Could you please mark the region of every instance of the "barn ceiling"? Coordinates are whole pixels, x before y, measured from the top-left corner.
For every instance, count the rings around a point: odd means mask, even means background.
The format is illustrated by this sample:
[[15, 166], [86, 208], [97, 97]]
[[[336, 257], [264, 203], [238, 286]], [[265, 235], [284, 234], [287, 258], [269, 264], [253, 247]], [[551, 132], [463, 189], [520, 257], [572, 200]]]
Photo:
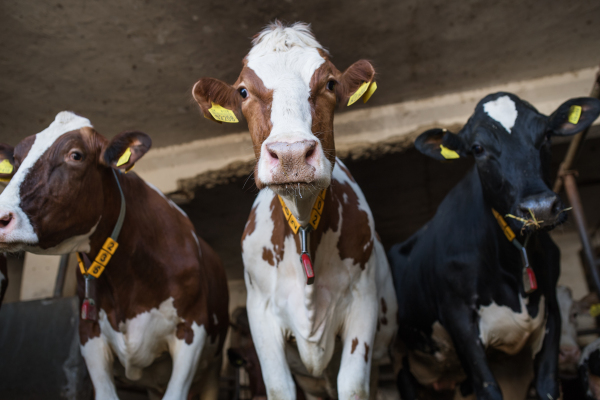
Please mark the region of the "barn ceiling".
[[0, 2], [0, 140], [14, 144], [24, 137], [44, 130], [58, 111], [68, 109], [88, 117], [100, 132], [109, 137], [125, 129], [138, 129], [150, 133], [157, 148], [246, 130], [242, 125], [218, 125], [201, 118], [191, 98], [190, 89], [198, 78], [209, 75], [232, 83], [238, 76], [242, 59], [249, 49], [251, 36], [276, 17], [289, 22], [300, 20], [311, 23], [318, 40], [332, 52], [334, 62], [341, 70], [362, 57], [372, 60], [377, 68], [379, 89], [369, 105], [381, 105], [517, 80], [576, 70], [597, 65], [600, 60], [600, 2], [577, 0], [566, 3], [514, 0], [502, 2], [425, 0], [383, 1], [264, 0], [259, 2], [232, 0], [226, 2], [181, 0], [161, 1], [127, 0], [58, 0], [51, 2]]

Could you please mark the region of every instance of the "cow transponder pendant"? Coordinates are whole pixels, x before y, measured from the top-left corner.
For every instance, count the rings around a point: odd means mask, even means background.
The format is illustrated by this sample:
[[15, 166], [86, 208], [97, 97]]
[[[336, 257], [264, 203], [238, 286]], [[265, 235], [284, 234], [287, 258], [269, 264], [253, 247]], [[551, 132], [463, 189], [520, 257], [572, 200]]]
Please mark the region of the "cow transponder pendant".
[[523, 285], [525, 293], [529, 294], [537, 289], [537, 282], [535, 274], [529, 263], [527, 253], [525, 247], [519, 245], [518, 247], [520, 251], [523, 265], [522, 276], [523, 281]]
[[85, 320], [98, 321], [98, 314], [95, 299], [96, 295], [95, 290], [95, 282], [91, 282], [94, 278], [89, 275], [84, 275], [85, 285], [85, 297], [81, 307], [81, 319]]
[[305, 228], [301, 227], [299, 228], [301, 236], [301, 250], [300, 261], [304, 269], [306, 277], [306, 284], [310, 285], [314, 283], [315, 276], [310, 255], [308, 251], [308, 235], [310, 231], [311, 227], [309, 226]]

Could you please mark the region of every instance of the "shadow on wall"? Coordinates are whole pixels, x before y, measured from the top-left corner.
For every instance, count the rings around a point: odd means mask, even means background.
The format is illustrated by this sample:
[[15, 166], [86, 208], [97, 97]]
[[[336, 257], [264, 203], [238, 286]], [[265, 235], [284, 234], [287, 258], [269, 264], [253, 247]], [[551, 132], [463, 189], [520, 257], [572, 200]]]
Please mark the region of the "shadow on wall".
[[[472, 158], [456, 160], [452, 162], [438, 162], [423, 155], [413, 148], [401, 153], [387, 154], [375, 159], [343, 160], [362, 189], [373, 212], [376, 228], [386, 249], [393, 244], [405, 240], [433, 216], [439, 204], [451, 188], [461, 179], [472, 164]], [[182, 206], [194, 224], [198, 232], [222, 257], [229, 279], [243, 279], [243, 270], [240, 249], [241, 236], [257, 191], [252, 177], [233, 178], [229, 183], [210, 188], [199, 188], [195, 190], [195, 198], [189, 203]], [[600, 211], [594, 202], [600, 197], [600, 138], [593, 136], [587, 142], [575, 166], [579, 171], [578, 183], [589, 226], [596, 226], [600, 220]], [[563, 158], [569, 143], [564, 142], [553, 145], [552, 177], [554, 176]], [[574, 228], [570, 220], [560, 229], [567, 230]], [[590, 132], [591, 136], [600, 133], [600, 127], [596, 126]]]

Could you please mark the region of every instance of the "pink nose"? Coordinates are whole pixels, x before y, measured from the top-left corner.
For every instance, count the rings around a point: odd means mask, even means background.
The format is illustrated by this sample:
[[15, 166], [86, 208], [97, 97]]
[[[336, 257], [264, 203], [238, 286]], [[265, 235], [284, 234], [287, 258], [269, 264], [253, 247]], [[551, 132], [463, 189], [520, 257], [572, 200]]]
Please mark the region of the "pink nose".
[[281, 163], [288, 164], [286, 163], [299, 164], [304, 163], [306, 159], [311, 157], [316, 147], [316, 141], [312, 140], [301, 141], [292, 143], [281, 142], [267, 143], [266, 148], [272, 159], [279, 159]]
[[267, 155], [269, 158], [269, 163], [272, 167], [273, 181], [274, 184], [280, 184], [300, 182], [310, 182], [314, 179], [315, 169], [311, 164], [311, 158], [315, 153], [317, 146], [317, 142], [313, 140], [304, 140], [292, 143], [280, 142], [270, 143], [266, 145]]
[[566, 363], [578, 363], [581, 355], [580, 349], [578, 347], [570, 345], [564, 345], [560, 347], [559, 358], [559, 363], [563, 364]]
[[11, 231], [13, 228], [15, 224], [15, 217], [13, 213], [12, 212], [2, 211], [0, 209], [0, 234], [5, 234]]

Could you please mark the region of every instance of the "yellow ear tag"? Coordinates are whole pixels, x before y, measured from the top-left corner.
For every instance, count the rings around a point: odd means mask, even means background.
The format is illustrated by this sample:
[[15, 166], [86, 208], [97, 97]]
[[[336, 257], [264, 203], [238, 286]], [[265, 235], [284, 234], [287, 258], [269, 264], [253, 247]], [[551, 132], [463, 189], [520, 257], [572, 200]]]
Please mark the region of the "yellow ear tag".
[[456, 159], [460, 158], [459, 154], [455, 151], [448, 148], [440, 144], [441, 154], [445, 159]]
[[367, 90], [369, 86], [370, 82], [363, 82], [363, 83], [359, 88], [350, 98], [348, 102], [348, 106], [352, 105], [353, 104], [359, 99], [360, 99]]
[[127, 163], [128, 162], [129, 162], [131, 156], [131, 152], [130, 148], [127, 148], [126, 150], [117, 162], [116, 166], [118, 167]]
[[369, 86], [369, 87], [366, 93], [364, 94], [363, 99], [363, 103], [366, 103], [371, 97], [376, 90], [377, 88], [377, 84], [376, 82], [372, 82]]
[[211, 101], [212, 107], [208, 110], [215, 120], [223, 122], [232, 123], [237, 123], [239, 122], [235, 115], [232, 111], [212, 102]]
[[14, 168], [13, 166], [8, 159], [4, 159], [1, 163], [0, 161], [0, 173], [3, 174], [9, 174], [13, 172]]
[[581, 106], [574, 105], [570, 107], [568, 118], [568, 121], [573, 124], [577, 124], [579, 121], [581, 114], [582, 110]]
[[600, 304], [593, 304], [590, 308], [590, 314], [592, 317], [596, 317], [600, 315]]

